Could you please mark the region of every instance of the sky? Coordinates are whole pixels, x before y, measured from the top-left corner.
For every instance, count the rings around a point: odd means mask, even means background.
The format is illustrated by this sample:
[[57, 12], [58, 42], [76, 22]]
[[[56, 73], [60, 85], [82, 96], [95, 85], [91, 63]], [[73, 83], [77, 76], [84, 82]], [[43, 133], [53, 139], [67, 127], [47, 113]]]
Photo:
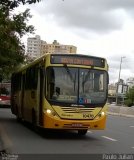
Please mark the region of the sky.
[[[134, 60], [134, 0], [43, 0], [39, 3], [25, 6], [20, 6], [16, 11], [20, 12], [26, 10], [24, 9], [29, 8], [32, 15], [32, 17], [27, 24], [32, 24], [35, 28], [35, 35], [39, 35], [40, 35], [42, 40], [46, 41], [48, 43], [52, 43], [55, 39], [61, 44], [69, 45], [73, 45], [77, 47], [77, 53], [102, 57], [106, 58], [108, 62], [109, 66], [109, 75], [110, 83], [116, 83], [119, 77], [120, 63], [121, 65], [121, 71], [120, 78], [126, 81], [126, 79], [130, 77], [134, 77], [134, 66], [133, 68]], [[27, 35], [22, 39], [26, 44], [26, 39], [29, 37], [33, 37], [34, 35]], [[120, 62], [122, 58], [122, 63]]]

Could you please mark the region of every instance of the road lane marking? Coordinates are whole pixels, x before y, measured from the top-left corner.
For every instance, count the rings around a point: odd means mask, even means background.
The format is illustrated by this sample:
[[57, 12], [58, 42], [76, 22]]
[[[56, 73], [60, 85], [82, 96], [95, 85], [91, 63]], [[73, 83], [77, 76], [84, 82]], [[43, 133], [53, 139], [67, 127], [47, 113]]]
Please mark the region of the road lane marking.
[[134, 147], [131, 148], [134, 149]]
[[113, 141], [117, 141], [117, 140], [106, 136], [102, 136], [103, 138]]
[[88, 133], [92, 133], [92, 131], [88, 131]]
[[130, 126], [128, 127], [134, 128], [134, 126]]

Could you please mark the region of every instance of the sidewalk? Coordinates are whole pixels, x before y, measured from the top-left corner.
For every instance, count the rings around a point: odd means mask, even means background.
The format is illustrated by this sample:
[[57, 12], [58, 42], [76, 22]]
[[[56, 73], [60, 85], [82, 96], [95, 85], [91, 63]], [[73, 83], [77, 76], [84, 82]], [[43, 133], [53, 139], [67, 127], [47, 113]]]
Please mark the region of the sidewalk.
[[108, 109], [108, 114], [113, 115], [123, 116], [128, 117], [134, 117], [134, 107], [128, 107], [122, 106], [118, 106], [114, 105], [116, 106], [110, 106], [109, 104]]
[[107, 112], [109, 116], [110, 115], [122, 116], [127, 117], [134, 118], [134, 115], [121, 114], [117, 113], [109, 112]]
[[11, 153], [12, 144], [7, 134], [5, 129], [1, 123], [0, 124], [0, 156], [2, 151], [3, 153], [5, 151], [7, 153]]

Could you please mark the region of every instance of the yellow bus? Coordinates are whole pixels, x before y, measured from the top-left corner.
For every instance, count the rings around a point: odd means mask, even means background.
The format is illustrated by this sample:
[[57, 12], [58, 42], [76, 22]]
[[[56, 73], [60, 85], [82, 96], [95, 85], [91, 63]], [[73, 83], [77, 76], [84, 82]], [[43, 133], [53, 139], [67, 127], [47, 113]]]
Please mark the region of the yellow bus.
[[108, 93], [108, 65], [106, 59], [99, 57], [85, 55], [79, 54], [62, 54], [47, 54], [27, 65], [12, 74], [11, 83], [11, 109], [12, 113], [16, 115], [17, 119], [27, 121], [31, 123], [35, 126], [37, 126], [48, 129], [55, 129], [74, 130], [78, 131], [78, 135], [85, 135], [88, 130], [95, 129], [95, 130], [104, 129], [106, 124], [106, 114], [107, 108], [106, 104]]

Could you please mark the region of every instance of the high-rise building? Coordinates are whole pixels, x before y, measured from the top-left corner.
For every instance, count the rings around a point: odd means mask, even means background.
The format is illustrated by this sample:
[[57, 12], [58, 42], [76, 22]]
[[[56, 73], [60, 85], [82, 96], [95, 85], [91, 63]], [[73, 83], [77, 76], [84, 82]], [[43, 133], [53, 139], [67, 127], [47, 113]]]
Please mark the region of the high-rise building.
[[76, 53], [77, 49], [78, 48], [72, 45], [64, 45], [57, 42], [57, 40], [54, 40], [52, 44], [49, 44], [45, 41], [41, 40], [40, 36], [36, 35], [35, 37], [29, 38], [27, 40], [27, 56], [31, 59], [35, 59], [47, 53], [70, 53], [68, 54], [72, 53]]
[[41, 56], [41, 40], [39, 35], [34, 36], [36, 37], [31, 37], [27, 39], [27, 56], [31, 58], [31, 59], [35, 59]]

